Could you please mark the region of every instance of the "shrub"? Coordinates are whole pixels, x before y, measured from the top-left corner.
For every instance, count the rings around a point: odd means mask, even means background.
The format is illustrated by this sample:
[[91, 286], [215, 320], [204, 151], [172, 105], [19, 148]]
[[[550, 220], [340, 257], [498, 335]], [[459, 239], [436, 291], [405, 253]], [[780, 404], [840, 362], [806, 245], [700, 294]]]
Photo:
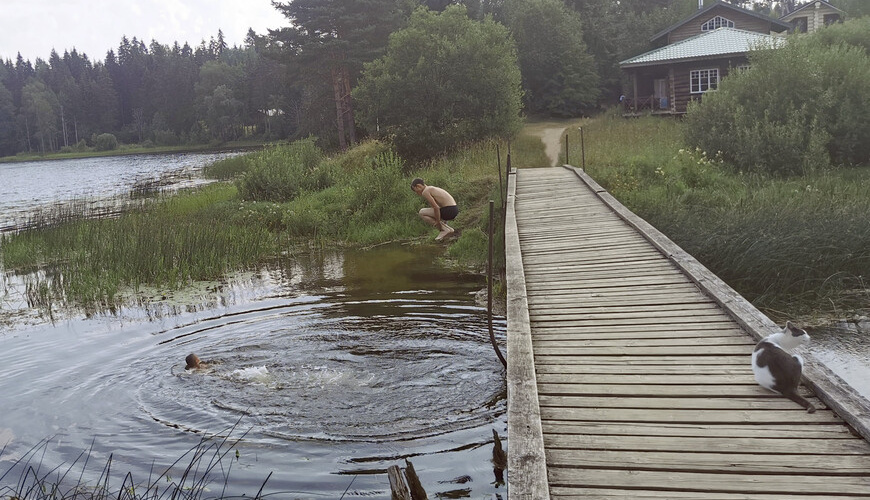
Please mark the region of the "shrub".
[[364, 73], [354, 93], [358, 120], [371, 131], [384, 130], [391, 136], [399, 154], [406, 159], [428, 159], [466, 143], [494, 136], [510, 136], [521, 128], [521, 79], [515, 47], [506, 28], [490, 19], [479, 22], [469, 18], [464, 7], [450, 6], [440, 14], [421, 8], [414, 12], [407, 28], [392, 34], [385, 56], [366, 65]]
[[333, 174], [327, 162], [322, 162], [323, 152], [316, 146], [313, 137], [284, 146], [276, 146], [268, 148], [251, 158], [249, 170], [237, 183], [240, 195], [243, 199], [251, 201], [269, 201], [282, 202], [292, 200], [303, 191], [324, 189], [333, 183]]
[[114, 134], [107, 133], [106, 133], [95, 136], [93, 139], [94, 146], [97, 151], [109, 151], [114, 150], [118, 148], [118, 141]]
[[720, 154], [728, 162], [745, 171], [760, 171], [781, 174], [796, 174], [831, 165], [863, 164], [870, 156], [870, 87], [866, 83], [870, 78], [870, 57], [863, 48], [843, 43], [832, 44], [811, 36], [790, 38], [787, 46], [777, 49], [756, 50], [749, 53], [752, 65], [748, 70], [734, 72], [722, 81], [719, 91], [706, 94], [702, 102], [690, 105], [687, 117], [686, 139], [688, 143], [712, 154]]

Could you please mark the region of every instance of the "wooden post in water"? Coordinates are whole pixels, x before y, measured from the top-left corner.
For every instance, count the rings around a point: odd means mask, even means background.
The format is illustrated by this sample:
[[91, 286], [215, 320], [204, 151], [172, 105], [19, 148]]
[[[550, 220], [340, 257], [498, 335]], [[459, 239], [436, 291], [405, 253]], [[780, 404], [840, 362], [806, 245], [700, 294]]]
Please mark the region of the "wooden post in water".
[[388, 476], [392, 493], [391, 500], [411, 500], [411, 495], [403, 477], [401, 470], [396, 464], [388, 468]]
[[503, 449], [501, 440], [496, 430], [492, 429], [494, 442], [492, 457], [493, 469], [496, 483], [501, 485], [505, 484], [504, 475], [504, 471], [507, 467], [507, 457], [506, 453]]
[[412, 500], [428, 500], [428, 497], [416, 473], [412, 463], [406, 459], [406, 464], [405, 475], [411, 494]]
[[488, 281], [487, 286], [487, 291], [488, 305], [487, 309], [488, 315], [488, 324], [490, 339], [497, 356], [506, 369], [507, 363], [500, 350], [496, 342], [493, 328], [492, 311], [493, 256], [494, 222], [494, 201], [490, 199], [489, 204], [490, 209], [489, 211], [488, 266], [487, 277]]

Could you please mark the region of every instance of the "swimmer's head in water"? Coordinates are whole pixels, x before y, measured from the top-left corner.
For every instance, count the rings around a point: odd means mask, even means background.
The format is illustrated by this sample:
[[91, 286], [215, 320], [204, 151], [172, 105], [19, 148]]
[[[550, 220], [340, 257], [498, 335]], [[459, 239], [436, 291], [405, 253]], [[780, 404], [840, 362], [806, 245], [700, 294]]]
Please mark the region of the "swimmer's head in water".
[[199, 358], [195, 354], [191, 353], [186, 358], [186, 365], [185, 369], [190, 369], [199, 368], [201, 362]]

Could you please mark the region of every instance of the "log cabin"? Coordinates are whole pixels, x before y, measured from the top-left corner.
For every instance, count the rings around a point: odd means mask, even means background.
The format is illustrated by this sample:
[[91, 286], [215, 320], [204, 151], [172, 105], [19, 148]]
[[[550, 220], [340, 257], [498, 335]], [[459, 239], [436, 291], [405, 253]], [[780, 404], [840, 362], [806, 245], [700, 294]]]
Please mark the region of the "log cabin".
[[653, 50], [620, 62], [620, 66], [628, 77], [628, 88], [621, 98], [624, 116], [636, 116], [642, 114], [681, 115], [685, 113], [689, 102], [702, 97], [705, 92], [717, 90], [720, 80], [730, 72], [746, 67], [748, 63], [747, 53], [754, 48], [775, 47], [785, 39], [780, 36], [787, 33], [791, 24], [717, 0], [707, 7], [702, 7], [692, 16], [654, 35], [651, 39]]
[[792, 26], [791, 32], [798, 33], [810, 33], [825, 26], [835, 23], [840, 23], [844, 21], [846, 16], [845, 12], [835, 7], [825, 0], [814, 0], [781, 17], [780, 21], [788, 23]]

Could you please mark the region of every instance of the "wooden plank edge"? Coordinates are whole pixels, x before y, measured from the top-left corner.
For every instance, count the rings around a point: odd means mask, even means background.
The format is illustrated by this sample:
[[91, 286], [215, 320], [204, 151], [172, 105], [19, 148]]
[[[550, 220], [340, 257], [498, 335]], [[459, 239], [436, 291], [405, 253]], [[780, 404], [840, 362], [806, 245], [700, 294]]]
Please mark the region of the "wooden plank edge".
[[508, 453], [509, 500], [550, 500], [547, 470], [531, 336], [531, 327], [524, 272], [515, 212], [516, 184], [516, 168], [508, 176], [508, 191], [505, 230], [506, 283], [507, 293], [507, 332], [508, 338], [507, 353], [508, 433], [509, 440]]
[[[580, 168], [569, 165], [562, 165], [565, 169], [571, 170], [612, 210], [621, 218], [640, 233], [689, 277], [700, 289], [714, 300], [757, 341], [782, 329], [731, 287], [653, 226], [629, 210]], [[801, 352], [805, 362], [803, 381], [825, 404], [847, 422], [857, 433], [870, 443], [870, 404], [855, 390], [822, 363], [810, 352]]]

